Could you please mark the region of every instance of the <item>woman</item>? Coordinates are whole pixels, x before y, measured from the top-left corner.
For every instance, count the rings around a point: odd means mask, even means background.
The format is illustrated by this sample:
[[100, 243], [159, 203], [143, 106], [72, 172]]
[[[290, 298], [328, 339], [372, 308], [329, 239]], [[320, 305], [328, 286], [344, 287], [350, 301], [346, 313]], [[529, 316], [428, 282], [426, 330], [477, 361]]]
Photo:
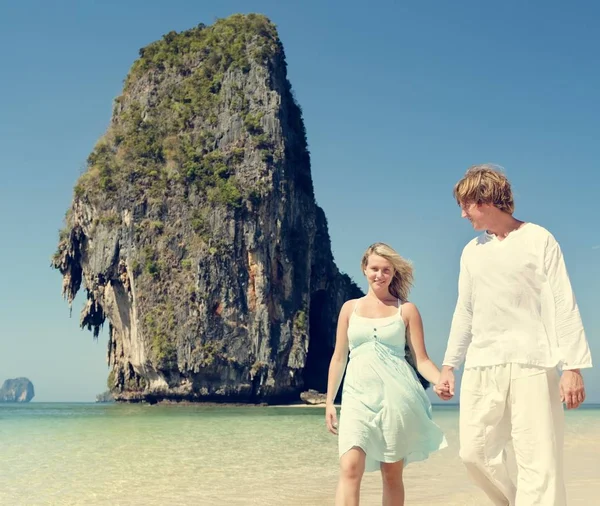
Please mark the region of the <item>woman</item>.
[[419, 372], [424, 378], [434, 384], [436, 393], [443, 387], [437, 386], [440, 371], [428, 356], [425, 347], [422, 321], [416, 306], [406, 300], [413, 278], [411, 265], [386, 244], [376, 243], [368, 248], [362, 259], [361, 266], [370, 286], [366, 297], [347, 301], [340, 310], [334, 353], [330, 364], [326, 405], [326, 423], [330, 432], [338, 435], [337, 418], [334, 402], [350, 352], [350, 358], [344, 383], [339, 431], [340, 476], [336, 496], [336, 506], [359, 505], [360, 483], [364, 472], [381, 470], [383, 481], [383, 506], [404, 505], [403, 467], [408, 463], [425, 459], [432, 452], [447, 446], [444, 435], [431, 418], [431, 404], [415, 372], [405, 359], [405, 343], [409, 346]]

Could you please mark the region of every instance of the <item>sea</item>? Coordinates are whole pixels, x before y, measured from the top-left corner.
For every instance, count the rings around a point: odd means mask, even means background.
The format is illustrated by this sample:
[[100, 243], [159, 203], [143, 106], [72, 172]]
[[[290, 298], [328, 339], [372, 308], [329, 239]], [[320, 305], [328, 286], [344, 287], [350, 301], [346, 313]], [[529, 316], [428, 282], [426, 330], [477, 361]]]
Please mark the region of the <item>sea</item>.
[[[0, 404], [0, 505], [124, 505], [206, 505], [317, 506], [333, 505], [338, 472], [337, 439], [326, 431], [323, 407], [224, 406], [69, 403], [32, 403], [25, 404]], [[434, 405], [434, 420], [446, 433], [449, 446], [424, 462], [410, 464], [405, 471], [406, 505], [435, 505], [478, 506], [488, 504], [484, 496], [471, 484], [458, 457], [458, 410], [456, 406]], [[591, 405], [566, 413], [567, 425], [565, 459], [569, 506], [600, 504], [600, 405]], [[370, 473], [363, 478], [361, 505], [381, 505], [381, 478], [379, 473]]]

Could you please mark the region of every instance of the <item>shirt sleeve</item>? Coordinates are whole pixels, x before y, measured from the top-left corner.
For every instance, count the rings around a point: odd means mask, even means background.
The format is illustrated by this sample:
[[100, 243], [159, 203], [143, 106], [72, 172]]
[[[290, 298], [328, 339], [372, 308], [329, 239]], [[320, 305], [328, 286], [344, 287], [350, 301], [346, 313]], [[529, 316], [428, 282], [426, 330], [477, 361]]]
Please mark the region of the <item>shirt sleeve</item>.
[[554, 298], [555, 316], [555, 329], [558, 346], [562, 361], [562, 370], [586, 368], [592, 367], [591, 355], [577, 303], [570, 281], [561, 249], [557, 241], [551, 236], [547, 242], [545, 252], [545, 266], [547, 278]]
[[471, 330], [472, 320], [472, 301], [471, 297], [472, 289], [472, 284], [471, 277], [466, 264], [465, 257], [464, 250], [460, 262], [460, 268], [458, 284], [458, 296], [456, 306], [454, 311], [446, 353], [442, 365], [458, 368], [463, 362], [472, 338]]

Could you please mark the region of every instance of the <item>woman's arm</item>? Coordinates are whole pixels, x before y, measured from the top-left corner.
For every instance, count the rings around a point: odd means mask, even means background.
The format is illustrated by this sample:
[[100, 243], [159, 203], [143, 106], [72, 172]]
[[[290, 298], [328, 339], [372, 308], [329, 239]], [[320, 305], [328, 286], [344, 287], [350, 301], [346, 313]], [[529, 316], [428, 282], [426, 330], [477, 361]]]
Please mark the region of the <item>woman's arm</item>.
[[419, 312], [416, 306], [412, 303], [407, 303], [402, 304], [402, 313], [405, 319], [407, 326], [407, 342], [415, 360], [418, 372], [426, 379], [433, 384], [438, 384], [440, 372], [438, 368], [428, 356], [425, 345], [423, 323]]
[[347, 334], [349, 317], [352, 309], [351, 301], [347, 301], [342, 307], [339, 314], [336, 335], [336, 342], [334, 351], [330, 362], [326, 403], [333, 404], [339, 388], [348, 359], [349, 347]]
[[330, 362], [328, 378], [328, 383], [326, 401], [326, 423], [329, 431], [337, 435], [337, 416], [334, 404], [335, 399], [344, 373], [348, 358], [349, 347], [347, 334], [349, 318], [355, 301], [347, 301], [342, 307], [339, 314], [336, 335], [336, 342], [334, 351]]

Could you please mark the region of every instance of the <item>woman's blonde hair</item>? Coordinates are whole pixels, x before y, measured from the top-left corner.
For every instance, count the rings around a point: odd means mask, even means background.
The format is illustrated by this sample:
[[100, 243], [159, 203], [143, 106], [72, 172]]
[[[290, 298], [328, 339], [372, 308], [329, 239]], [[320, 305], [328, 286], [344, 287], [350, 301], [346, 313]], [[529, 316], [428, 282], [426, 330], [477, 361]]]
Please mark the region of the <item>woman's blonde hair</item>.
[[482, 204], [483, 203], [492, 204], [497, 208], [512, 215], [514, 212], [514, 203], [511, 185], [507, 178], [500, 167], [490, 164], [481, 164], [472, 166], [468, 169], [463, 177], [454, 187], [453, 194], [458, 204], [461, 205], [472, 203]]
[[398, 298], [403, 302], [408, 301], [408, 295], [413, 284], [413, 271], [412, 264], [398, 254], [395, 250], [385, 243], [378, 242], [373, 244], [367, 248], [361, 261], [361, 265], [363, 273], [367, 266], [369, 256], [374, 254], [382, 257], [389, 261], [393, 266], [394, 272], [392, 280], [389, 286], [389, 291], [391, 295]]

